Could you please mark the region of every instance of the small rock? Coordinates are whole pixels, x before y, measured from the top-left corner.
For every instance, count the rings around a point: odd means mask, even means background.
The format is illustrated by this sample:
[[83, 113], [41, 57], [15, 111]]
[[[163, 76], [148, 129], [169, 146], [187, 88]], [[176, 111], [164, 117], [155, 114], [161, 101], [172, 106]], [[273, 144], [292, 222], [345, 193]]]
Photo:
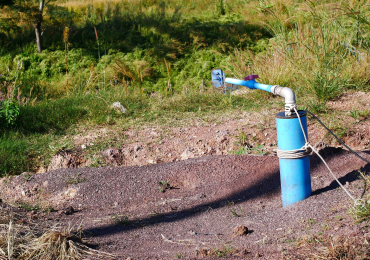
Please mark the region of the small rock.
[[26, 214], [29, 218], [30, 217], [32, 216], [36, 213], [34, 211], [31, 211]]
[[105, 157], [109, 157], [113, 155], [114, 151], [114, 149], [110, 148], [105, 150], [102, 152], [103, 157], [104, 156]]
[[117, 112], [122, 113], [126, 113], [127, 111], [127, 109], [126, 108], [122, 106], [120, 102], [114, 102], [111, 107], [112, 108], [116, 110]]
[[245, 226], [237, 226], [239, 227], [235, 227], [233, 230], [233, 233], [238, 236], [240, 236], [247, 235], [248, 233], [248, 228]]
[[172, 155], [170, 152], [168, 155], [169, 159]]
[[262, 254], [258, 253], [256, 253], [255, 258], [263, 257], [262, 256]]
[[114, 207], [116, 207], [120, 204], [118, 202], [114, 202]]
[[24, 190], [22, 190], [21, 193], [22, 196], [31, 197], [33, 194], [33, 192], [28, 189]]
[[220, 136], [217, 140], [217, 142], [222, 143], [226, 141], [227, 139], [227, 137], [225, 136]]
[[191, 152], [189, 148], [185, 148], [187, 149], [180, 155], [181, 159], [182, 160], [186, 160], [190, 158], [194, 158], [195, 157], [193, 153]]
[[207, 153], [211, 153], [215, 151], [214, 150], [212, 147], [208, 147], [207, 149]]
[[69, 206], [65, 208], [66, 209], [61, 210], [61, 214], [62, 213], [66, 215], [70, 215], [73, 214], [74, 210], [72, 206]]
[[32, 191], [35, 192], [38, 190], [38, 185], [36, 184], [32, 187]]
[[84, 144], [82, 145], [81, 146], [82, 149], [86, 149], [88, 147]]
[[135, 153], [136, 152], [140, 150], [141, 148], [141, 146], [140, 145], [136, 145], [134, 148]]
[[155, 164], [158, 162], [155, 160], [151, 159], [147, 161], [149, 162], [147, 163], [151, 164]]

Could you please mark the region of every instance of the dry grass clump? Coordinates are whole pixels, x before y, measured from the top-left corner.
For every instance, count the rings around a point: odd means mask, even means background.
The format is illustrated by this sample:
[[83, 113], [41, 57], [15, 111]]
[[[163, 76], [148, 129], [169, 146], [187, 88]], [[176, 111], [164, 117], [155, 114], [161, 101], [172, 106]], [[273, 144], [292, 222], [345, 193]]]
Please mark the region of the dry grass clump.
[[84, 259], [86, 255], [90, 255], [90, 259], [95, 259], [114, 258], [114, 255], [89, 248], [83, 244], [81, 228], [77, 228], [77, 231], [74, 231], [71, 226], [67, 228], [62, 228], [55, 226], [47, 230], [38, 226], [28, 226], [21, 224], [16, 224], [11, 220], [6, 224], [0, 224], [0, 260], [19, 259], [41, 259], [48, 260], [53, 259], [58, 260], [71, 259], [75, 260]]
[[153, 71], [148, 62], [143, 60], [140, 60], [129, 63], [125, 62], [121, 60], [116, 60], [115, 64], [112, 65], [115, 74], [114, 77], [118, 76], [118, 80], [123, 80], [121, 81], [125, 84], [129, 84], [129, 82], [141, 84], [144, 80], [144, 78], [149, 77], [153, 74]]
[[365, 237], [341, 237], [325, 235], [318, 236], [312, 235], [313, 236], [308, 236], [300, 240], [297, 245], [298, 247], [293, 251], [291, 256], [294, 257], [300, 256], [304, 259], [314, 259], [337, 260], [345, 260], [366, 259], [370, 259], [370, 246]]
[[339, 259], [343, 260], [364, 259], [370, 259], [370, 249], [368, 244], [365, 238], [356, 237], [352, 238], [345, 238], [342, 237], [338, 238], [326, 239], [321, 243], [322, 247], [318, 251], [322, 251], [317, 254], [313, 254], [316, 259], [325, 259], [330, 260]]

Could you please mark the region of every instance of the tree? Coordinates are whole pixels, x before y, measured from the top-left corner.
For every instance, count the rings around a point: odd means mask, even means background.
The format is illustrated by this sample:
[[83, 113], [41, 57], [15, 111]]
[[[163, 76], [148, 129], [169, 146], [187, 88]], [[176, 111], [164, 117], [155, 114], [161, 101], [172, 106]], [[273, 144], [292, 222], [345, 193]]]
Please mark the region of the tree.
[[43, 19], [44, 1], [45, 0], [40, 0], [39, 10], [38, 11], [35, 18], [34, 23], [36, 38], [37, 49], [39, 53], [43, 50], [43, 46], [42, 35], [41, 26]]
[[42, 25], [44, 21], [44, 17], [47, 16], [51, 19], [48, 20], [55, 20], [58, 18], [70, 18], [70, 12], [65, 8], [50, 4], [52, 0], [47, 1], [43, 0], [39, 0], [39, 5], [36, 5], [34, 1], [30, 0], [0, 0], [0, 7], [6, 6], [6, 12], [8, 12], [12, 18], [10, 19], [8, 18], [4, 19], [7, 23], [11, 23], [16, 24], [22, 17], [26, 22], [32, 24], [33, 28], [34, 27], [36, 39], [37, 51], [40, 53], [43, 49], [43, 30]]

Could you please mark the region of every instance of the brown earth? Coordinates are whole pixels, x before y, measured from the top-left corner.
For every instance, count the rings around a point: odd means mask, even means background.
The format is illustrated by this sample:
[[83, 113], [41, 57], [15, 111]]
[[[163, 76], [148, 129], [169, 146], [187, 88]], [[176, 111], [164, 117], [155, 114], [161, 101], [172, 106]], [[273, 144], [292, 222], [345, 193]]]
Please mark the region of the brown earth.
[[[184, 118], [173, 121], [169, 124], [143, 125], [126, 129], [114, 128], [91, 128], [81, 129], [78, 134], [71, 136], [65, 136], [66, 143], [73, 142], [73, 148], [66, 150], [59, 150], [48, 165], [39, 169], [37, 173], [63, 168], [70, 168], [92, 166], [127, 166], [144, 165], [177, 161], [184, 159], [213, 155], [227, 155], [241, 148], [241, 135], [245, 134], [245, 145], [250, 148], [248, 152], [252, 154], [259, 154], [263, 153], [272, 154], [277, 147], [277, 139], [275, 125], [275, 116], [281, 109], [272, 108], [268, 110], [257, 112], [226, 113], [219, 115], [215, 118], [189, 119]], [[339, 112], [332, 116], [322, 119], [326, 125], [341, 135], [341, 139], [354, 150], [365, 150], [370, 148], [370, 129], [368, 119], [370, 115], [370, 93], [356, 92], [343, 95], [334, 101], [328, 102], [328, 107]], [[312, 119], [308, 125], [309, 140], [313, 145], [323, 141], [329, 146], [336, 147], [342, 147], [326, 131], [318, 122]], [[367, 117], [359, 115], [357, 120], [350, 116], [350, 111], [362, 111]], [[259, 145], [264, 148], [256, 149]]]
[[[265, 114], [246, 113], [238, 117], [220, 118], [220, 122], [209, 124], [202, 122], [189, 127], [131, 129], [123, 131], [127, 136], [123, 147], [102, 150], [102, 157], [108, 165], [127, 165], [118, 167], [75, 168], [89, 160], [81, 160], [82, 151], [108, 130], [80, 134], [73, 139], [76, 144], [85, 148], [76, 150], [80, 159], [63, 154], [71, 162], [66, 164], [63, 160], [53, 165], [65, 165], [70, 168], [51, 170], [41, 174], [24, 174], [11, 178], [3, 178], [0, 183], [1, 188], [0, 197], [9, 204], [16, 206], [26, 202], [33, 205], [37, 204], [51, 212], [24, 212], [23, 223], [35, 223], [47, 227], [56, 224], [82, 226], [85, 236], [84, 241], [93, 248], [116, 254], [118, 259], [174, 259], [179, 258], [192, 259], [205, 258], [209, 259], [226, 256], [236, 259], [305, 259], [320, 256], [327, 259], [337, 252], [351, 251], [352, 246], [365, 256], [369, 251], [366, 246], [370, 235], [368, 223], [354, 224], [354, 219], [347, 213], [354, 203], [332, 178], [323, 164], [316, 155], [310, 155], [312, 189], [313, 193], [311, 197], [286, 208], [282, 208], [280, 187], [278, 158], [274, 154], [273, 149], [276, 145], [276, 131]], [[327, 147], [320, 151], [335, 175], [356, 198], [363, 196], [366, 188], [365, 182], [358, 178], [358, 171], [370, 173], [370, 165], [341, 148]], [[354, 134], [346, 136], [345, 141], [357, 150], [368, 150], [360, 154], [370, 161], [368, 121], [364, 120], [353, 123]], [[369, 94], [349, 94], [346, 102], [335, 109], [351, 109], [353, 100], [362, 100], [364, 106], [368, 106]], [[237, 149], [241, 139], [235, 136], [245, 131], [250, 154], [242, 156], [228, 154]], [[321, 142], [325, 133], [318, 125], [310, 123], [308, 127], [309, 137], [312, 143]], [[326, 139], [327, 146], [334, 146], [330, 139]], [[241, 231], [248, 229], [248, 233], [244, 236]], [[339, 101], [328, 106], [337, 106]]]

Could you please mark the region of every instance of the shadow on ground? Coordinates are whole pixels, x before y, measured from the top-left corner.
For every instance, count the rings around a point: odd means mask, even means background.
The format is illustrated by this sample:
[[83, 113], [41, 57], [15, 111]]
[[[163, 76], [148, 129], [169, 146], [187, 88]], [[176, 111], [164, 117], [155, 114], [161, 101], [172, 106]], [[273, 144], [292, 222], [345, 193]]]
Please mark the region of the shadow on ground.
[[[179, 221], [206, 212], [210, 208], [214, 210], [226, 207], [230, 204], [231, 200], [235, 205], [263, 196], [272, 196], [280, 194], [280, 180], [279, 171], [275, 171], [255, 184], [245, 189], [234, 192], [230, 195], [217, 200], [195, 206], [191, 208], [179, 211], [156, 215], [154, 216], [142, 219], [126, 220], [122, 220], [114, 224], [83, 230], [87, 236], [93, 235], [94, 237], [99, 236], [108, 236], [108, 235], [136, 229], [161, 223], [167, 223]], [[320, 153], [327, 163], [328, 162], [337, 156], [346, 155], [350, 152], [341, 149], [328, 147], [320, 151]], [[338, 182], [334, 181], [327, 186], [313, 191], [312, 196], [316, 196], [322, 193], [339, 188]], [[358, 171], [356, 170], [348, 173], [339, 179], [340, 183], [352, 182], [358, 179]], [[317, 168], [323, 166], [323, 164], [317, 155], [310, 155], [311, 173]], [[360, 169], [360, 171], [370, 171], [370, 163]]]

